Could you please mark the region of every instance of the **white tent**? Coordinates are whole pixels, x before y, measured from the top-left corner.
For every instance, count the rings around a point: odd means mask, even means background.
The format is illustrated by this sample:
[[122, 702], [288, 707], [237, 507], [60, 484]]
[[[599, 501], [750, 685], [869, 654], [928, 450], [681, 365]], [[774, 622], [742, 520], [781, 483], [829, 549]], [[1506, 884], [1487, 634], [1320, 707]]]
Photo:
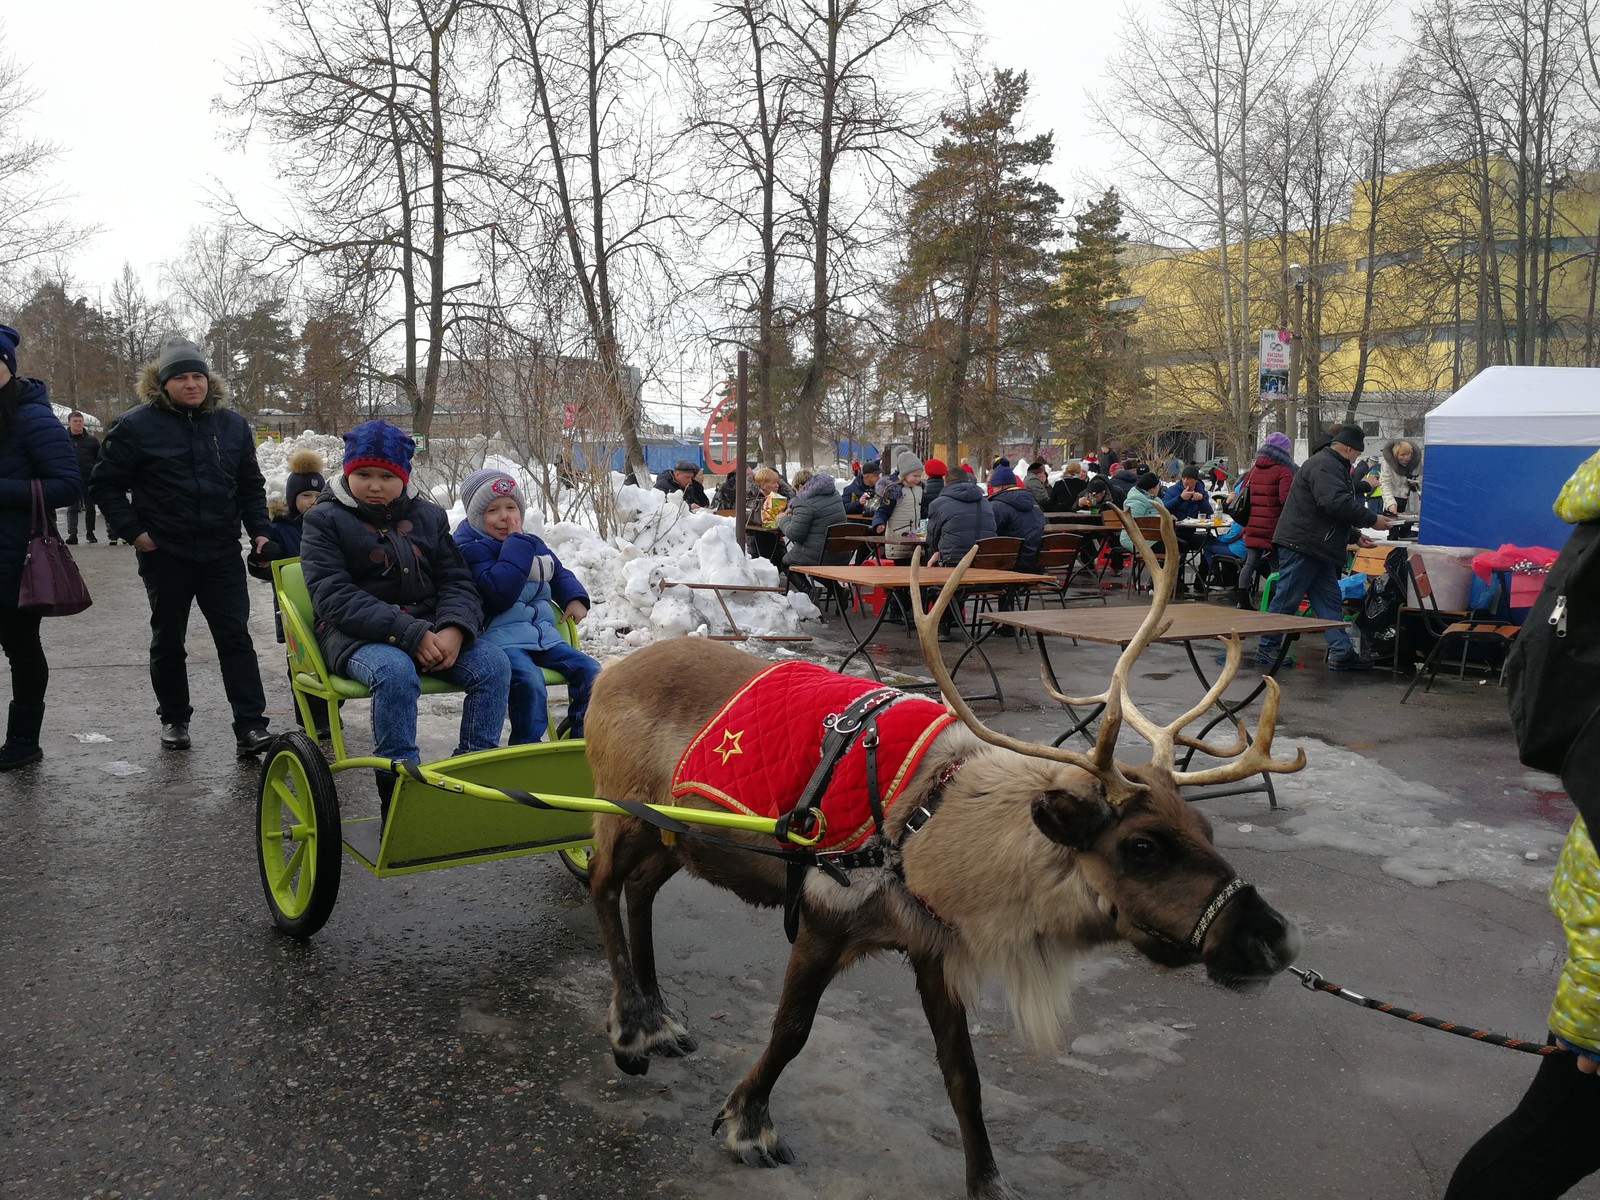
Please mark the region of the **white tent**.
[[1578, 464], [1600, 447], [1600, 368], [1502, 366], [1487, 368], [1426, 416], [1424, 446], [1424, 517], [1420, 526], [1420, 541], [1431, 545], [1496, 547], [1505, 543], [1559, 548], [1569, 530], [1551, 511], [1559, 489]]

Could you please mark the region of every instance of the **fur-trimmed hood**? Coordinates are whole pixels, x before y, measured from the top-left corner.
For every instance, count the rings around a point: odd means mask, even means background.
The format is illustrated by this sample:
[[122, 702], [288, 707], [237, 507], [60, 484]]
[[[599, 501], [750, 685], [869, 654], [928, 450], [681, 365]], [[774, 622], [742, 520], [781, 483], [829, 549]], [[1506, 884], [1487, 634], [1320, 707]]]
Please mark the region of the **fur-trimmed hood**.
[[[158, 380], [158, 364], [154, 360], [143, 367], [136, 382], [135, 393], [140, 401], [151, 406], [175, 411], [177, 407], [167, 395]], [[226, 381], [218, 375], [210, 375], [207, 395], [199, 407], [200, 411], [208, 411], [223, 406], [229, 398], [230, 394]]]
[[[1416, 439], [1404, 438], [1389, 441], [1382, 449], [1383, 458], [1391, 470], [1398, 475], [1421, 475], [1423, 463], [1423, 447]], [[1394, 448], [1398, 441], [1405, 441], [1412, 447], [1413, 453], [1411, 463], [1403, 467], [1398, 461], [1394, 452]]]
[[1291, 453], [1271, 444], [1264, 444], [1257, 449], [1255, 460], [1255, 466], [1267, 466], [1275, 463], [1283, 466], [1292, 472], [1297, 471], [1298, 466]]

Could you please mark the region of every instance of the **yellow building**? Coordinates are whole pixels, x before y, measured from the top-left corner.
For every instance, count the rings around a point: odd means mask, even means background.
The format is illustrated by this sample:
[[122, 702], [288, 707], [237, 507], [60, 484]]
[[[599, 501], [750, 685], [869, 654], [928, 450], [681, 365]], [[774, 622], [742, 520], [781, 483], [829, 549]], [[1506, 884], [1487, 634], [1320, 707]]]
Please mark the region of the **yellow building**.
[[1355, 188], [1347, 211], [1315, 233], [1300, 230], [1194, 250], [1131, 246], [1124, 271], [1130, 293], [1112, 305], [1137, 312], [1135, 331], [1153, 384], [1148, 402], [1120, 415], [1132, 440], [1150, 440], [1180, 429], [1241, 453], [1265, 425], [1277, 424], [1279, 398], [1258, 395], [1257, 332], [1263, 328], [1286, 328], [1298, 334], [1296, 408], [1299, 439], [1307, 438], [1310, 413], [1325, 427], [1351, 417], [1382, 437], [1420, 435], [1424, 413], [1483, 368], [1493, 364], [1600, 365], [1600, 326], [1596, 313], [1596, 268], [1600, 227], [1600, 175], [1567, 175], [1519, 204], [1516, 196], [1531, 190], [1507, 162], [1493, 161], [1485, 172], [1474, 163], [1441, 165], [1395, 174]]

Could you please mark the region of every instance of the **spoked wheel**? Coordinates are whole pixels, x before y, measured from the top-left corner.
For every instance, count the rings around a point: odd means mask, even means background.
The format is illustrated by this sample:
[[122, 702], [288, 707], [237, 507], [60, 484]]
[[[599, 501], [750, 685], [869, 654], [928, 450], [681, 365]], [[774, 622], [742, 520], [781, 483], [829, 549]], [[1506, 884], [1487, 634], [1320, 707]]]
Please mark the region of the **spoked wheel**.
[[309, 938], [325, 924], [335, 903], [339, 887], [342, 858], [341, 826], [338, 799], [332, 775], [316, 744], [302, 731], [283, 734], [268, 751], [261, 772], [258, 804], [257, 843], [261, 882], [274, 922], [282, 932], [298, 938]]
[[586, 886], [589, 881], [589, 865], [592, 847], [588, 845], [561, 850], [556, 853], [563, 866], [578, 880]]

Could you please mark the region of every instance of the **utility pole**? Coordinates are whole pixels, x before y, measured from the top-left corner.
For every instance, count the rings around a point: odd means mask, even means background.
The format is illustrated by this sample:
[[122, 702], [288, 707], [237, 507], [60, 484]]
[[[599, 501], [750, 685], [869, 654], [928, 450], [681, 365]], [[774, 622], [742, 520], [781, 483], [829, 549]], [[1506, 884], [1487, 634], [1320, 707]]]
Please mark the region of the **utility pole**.
[[736, 436], [735, 501], [736, 541], [741, 549], [745, 546], [746, 533], [747, 475], [745, 468], [747, 451], [748, 379], [748, 350], [741, 349], [737, 351], [736, 404]]
[[[1285, 430], [1294, 441], [1299, 436], [1299, 392], [1301, 372], [1301, 333], [1303, 326], [1306, 271], [1299, 263], [1290, 263], [1287, 269], [1294, 291], [1293, 321], [1290, 333], [1288, 385], [1285, 414]], [[1308, 408], [1307, 442], [1309, 446], [1314, 443], [1320, 431], [1315, 426], [1320, 418]]]

